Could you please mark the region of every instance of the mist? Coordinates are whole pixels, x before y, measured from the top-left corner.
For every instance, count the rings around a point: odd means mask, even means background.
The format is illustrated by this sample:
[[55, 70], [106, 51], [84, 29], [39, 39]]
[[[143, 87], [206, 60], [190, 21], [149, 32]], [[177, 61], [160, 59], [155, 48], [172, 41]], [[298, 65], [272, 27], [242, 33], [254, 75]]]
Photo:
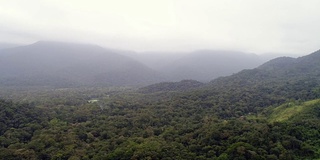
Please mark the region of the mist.
[[17, 44], [30, 44], [42, 40], [97, 44], [103, 47], [142, 52], [189, 52], [206, 49], [211, 50], [226, 50], [246, 52], [258, 54], [269, 53], [295, 54], [304, 55], [318, 49], [320, 40], [317, 34], [320, 24], [317, 20], [320, 15], [318, 7], [320, 2], [316, 0], [305, 2], [297, 0], [287, 1], [266, 0], [260, 1], [247, 0], [241, 1], [224, 0], [212, 1], [207, 0], [195, 1], [168, 0], [158, 1], [139, 0], [135, 1], [122, 0], [118, 1], [102, 1], [98, 0], [78, 2], [73, 0], [69, 1], [47, 1], [33, 0], [27, 1], [14, 0], [0, 2], [0, 42], [7, 42]]

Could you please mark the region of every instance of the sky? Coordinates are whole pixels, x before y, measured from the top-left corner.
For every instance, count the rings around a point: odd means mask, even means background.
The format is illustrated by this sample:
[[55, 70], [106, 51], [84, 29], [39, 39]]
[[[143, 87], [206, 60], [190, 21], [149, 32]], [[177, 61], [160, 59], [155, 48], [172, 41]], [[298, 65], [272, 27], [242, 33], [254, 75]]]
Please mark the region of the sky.
[[0, 0], [0, 42], [27, 44], [42, 40], [62, 41], [97, 44], [104, 47], [137, 51], [171, 51], [175, 52], [205, 49], [224, 50], [234, 50], [259, 54], [266, 53], [277, 53], [306, 54], [320, 49], [320, 0], [314, 0], [198, 0]]

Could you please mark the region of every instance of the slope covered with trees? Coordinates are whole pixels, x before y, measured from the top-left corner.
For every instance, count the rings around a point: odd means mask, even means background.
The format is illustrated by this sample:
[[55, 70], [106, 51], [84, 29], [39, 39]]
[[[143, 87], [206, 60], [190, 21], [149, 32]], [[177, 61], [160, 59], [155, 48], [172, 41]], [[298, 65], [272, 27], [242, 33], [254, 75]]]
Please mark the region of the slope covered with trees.
[[[319, 100], [305, 103], [297, 102], [289, 102], [277, 107], [268, 108], [257, 115], [249, 114], [238, 118], [232, 117], [223, 119], [218, 117], [215, 110], [198, 106], [195, 101], [178, 98], [165, 102], [161, 102], [146, 95], [132, 95], [127, 93], [119, 95], [114, 95], [108, 99], [100, 97], [103, 102], [89, 103], [82, 100], [82, 104], [77, 102], [77, 106], [64, 104], [58, 101], [44, 107], [39, 107], [47, 104], [38, 99], [37, 107], [1, 101], [1, 109], [2, 119], [19, 120], [19, 126], [15, 125], [8, 121], [3, 121], [6, 126], [2, 125], [1, 144], [1, 157], [5, 159], [19, 159], [23, 158], [44, 159], [175, 159], [292, 159], [315, 158], [319, 156], [319, 144], [320, 128], [319, 123], [320, 105]], [[297, 104], [303, 107], [298, 113], [284, 120], [278, 121], [273, 121], [277, 116], [274, 111], [284, 110], [283, 106], [293, 106]], [[18, 113], [13, 117], [7, 114], [7, 110], [13, 110]], [[30, 117], [30, 114], [38, 118]], [[150, 100], [145, 101], [146, 97]]]
[[[296, 59], [286, 58], [275, 59], [255, 69], [242, 71], [234, 75], [217, 79], [205, 84], [192, 81], [185, 81], [177, 83], [161, 83], [137, 90], [130, 88], [87, 88], [23, 90], [0, 90], [0, 97], [14, 101], [1, 101], [1, 140], [0, 157], [4, 159], [204, 159], [280, 159], [284, 160], [293, 159], [316, 159], [320, 157], [320, 85], [319, 80], [320, 52], [318, 51], [310, 55]], [[186, 86], [196, 86], [188, 90]]]

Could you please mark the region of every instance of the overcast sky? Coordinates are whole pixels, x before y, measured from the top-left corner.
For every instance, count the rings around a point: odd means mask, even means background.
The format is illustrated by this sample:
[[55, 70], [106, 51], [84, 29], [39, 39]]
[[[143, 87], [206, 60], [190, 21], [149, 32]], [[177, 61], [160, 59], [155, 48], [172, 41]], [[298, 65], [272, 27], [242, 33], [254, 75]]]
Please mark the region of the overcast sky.
[[200, 49], [215, 49], [236, 50], [260, 54], [270, 52], [283, 53], [306, 54], [320, 49], [320, 0], [0, 0], [0, 42], [23, 43], [31, 43], [40, 40], [71, 41], [98, 44], [105, 47], [141, 51], [188, 51]]

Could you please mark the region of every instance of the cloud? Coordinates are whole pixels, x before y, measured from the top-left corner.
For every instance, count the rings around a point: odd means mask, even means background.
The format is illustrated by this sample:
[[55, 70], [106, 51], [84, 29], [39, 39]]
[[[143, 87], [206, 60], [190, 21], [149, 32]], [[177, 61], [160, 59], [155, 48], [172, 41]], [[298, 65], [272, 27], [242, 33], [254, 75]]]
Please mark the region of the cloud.
[[197, 1], [191, 0], [132, 0], [98, 0], [82, 1], [70, 0], [66, 1], [58, 0], [16, 0], [0, 1], [0, 41], [21, 42], [30, 43], [41, 39], [50, 40], [75, 41], [89, 43], [94, 43], [108, 47], [123, 49], [129, 49], [141, 51], [147, 50], [174, 51], [181, 51], [201, 49], [224, 49], [239, 50], [259, 53], [270, 52], [308, 53], [318, 49], [320, 37], [316, 34], [320, 24], [317, 20], [320, 15], [320, 10], [316, 7], [320, 5], [320, 1], [316, 0], [303, 1], [299, 0], [263, 0], [259, 1], [253, 0], [201, 0]]

